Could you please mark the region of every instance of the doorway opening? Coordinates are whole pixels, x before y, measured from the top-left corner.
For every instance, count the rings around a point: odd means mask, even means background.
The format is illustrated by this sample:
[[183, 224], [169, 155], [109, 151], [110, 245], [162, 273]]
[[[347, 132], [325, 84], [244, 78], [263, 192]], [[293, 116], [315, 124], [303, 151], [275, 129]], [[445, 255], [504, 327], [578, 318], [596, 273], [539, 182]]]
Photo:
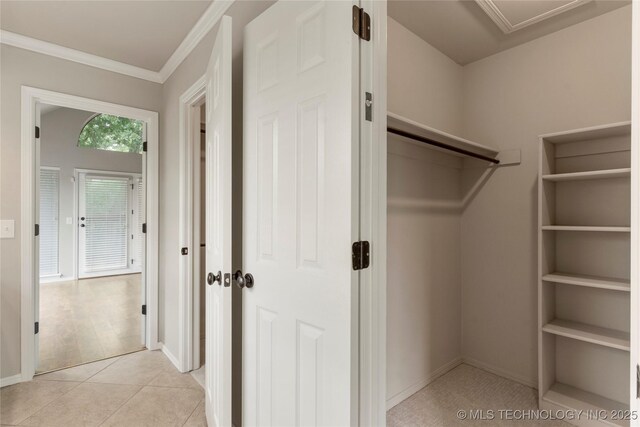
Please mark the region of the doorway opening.
[[140, 120], [83, 110], [42, 104], [40, 108], [39, 145], [39, 171], [37, 207], [39, 224], [39, 247], [37, 253], [39, 280], [36, 305], [37, 321], [35, 373], [44, 373], [145, 349], [146, 330], [144, 318], [145, 288], [143, 270], [146, 248], [143, 226], [145, 222], [145, 192], [143, 143], [146, 135], [145, 124]]
[[193, 218], [194, 230], [193, 241], [198, 245], [194, 255], [193, 272], [193, 285], [195, 289], [193, 304], [194, 308], [193, 367], [192, 375], [204, 388], [205, 380], [206, 326], [206, 300], [204, 296], [206, 292], [206, 265], [205, 261], [206, 251], [206, 103], [203, 103], [196, 108], [200, 111], [196, 116], [200, 117], [200, 133], [194, 135], [193, 143], [193, 151], [198, 154], [198, 159], [194, 159], [193, 175], [194, 179], [194, 201]]

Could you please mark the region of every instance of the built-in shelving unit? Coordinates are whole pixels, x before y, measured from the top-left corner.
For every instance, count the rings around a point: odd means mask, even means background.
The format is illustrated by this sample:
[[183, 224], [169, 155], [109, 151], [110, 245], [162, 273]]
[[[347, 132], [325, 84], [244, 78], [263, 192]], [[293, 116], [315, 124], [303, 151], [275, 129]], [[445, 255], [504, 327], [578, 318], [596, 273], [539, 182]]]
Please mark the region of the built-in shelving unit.
[[[541, 136], [539, 182], [539, 306], [539, 399], [541, 408], [553, 410], [613, 411], [629, 409], [630, 293], [630, 123], [625, 122]], [[582, 420], [572, 422], [589, 425], [629, 425], [626, 421]]]

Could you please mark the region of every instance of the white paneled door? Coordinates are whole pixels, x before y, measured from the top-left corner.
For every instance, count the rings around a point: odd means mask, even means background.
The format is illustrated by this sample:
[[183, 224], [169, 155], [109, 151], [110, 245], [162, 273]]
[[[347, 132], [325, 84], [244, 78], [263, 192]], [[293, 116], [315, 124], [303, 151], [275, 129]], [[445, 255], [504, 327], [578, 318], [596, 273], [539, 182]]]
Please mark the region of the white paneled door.
[[345, 426], [357, 424], [357, 333], [358, 275], [352, 270], [351, 246], [358, 235], [358, 96], [359, 90], [358, 37], [352, 30], [352, 3], [341, 1], [279, 1], [246, 27], [244, 45], [243, 270], [253, 275], [254, 285], [243, 289], [243, 424], [251, 426]]
[[231, 292], [230, 282], [231, 256], [232, 169], [231, 108], [231, 37], [232, 25], [230, 17], [225, 16], [221, 20], [216, 39], [207, 69], [206, 126], [206, 169], [205, 173], [206, 197], [206, 265], [207, 270], [206, 311], [205, 401], [206, 415], [209, 426], [231, 426], [231, 369], [232, 365]]

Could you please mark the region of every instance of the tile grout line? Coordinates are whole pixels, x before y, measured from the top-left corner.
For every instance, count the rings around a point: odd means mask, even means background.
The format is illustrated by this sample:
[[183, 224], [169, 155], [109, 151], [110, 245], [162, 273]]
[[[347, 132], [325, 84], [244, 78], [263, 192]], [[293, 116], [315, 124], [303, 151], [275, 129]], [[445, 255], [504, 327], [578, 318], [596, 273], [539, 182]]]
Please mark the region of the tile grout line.
[[134, 393], [120, 405], [108, 416], [99, 424], [98, 423], [98, 427], [103, 425], [112, 417], [126, 404], [144, 389], [145, 385], [141, 385], [143, 386], [140, 386], [139, 390]]
[[[205, 398], [199, 400], [194, 408], [181, 425], [181, 426], [185, 426], [188, 421], [198, 408], [200, 404], [200, 402], [205, 400], [206, 396], [205, 394]], [[206, 403], [205, 404], [206, 406]]]
[[[85, 383], [91, 378], [96, 375], [103, 370], [117, 362], [117, 361], [124, 356], [117, 356], [117, 360], [115, 360], [111, 363], [107, 365], [94, 374], [82, 381], [74, 381], [52, 380], [39, 380], [41, 381], [54, 382], [67, 383], [71, 383], [73, 382], [77, 384], [59, 396], [55, 398], [38, 409], [23, 419], [22, 419], [15, 425], [19, 425], [25, 421], [29, 418], [35, 415], [39, 412], [54, 404], [58, 400], [59, 400], [68, 394], [76, 388]], [[69, 368], [64, 369], [72, 369], [73, 367]], [[82, 366], [81, 364], [77, 366]], [[57, 370], [53, 372], [58, 372]]]

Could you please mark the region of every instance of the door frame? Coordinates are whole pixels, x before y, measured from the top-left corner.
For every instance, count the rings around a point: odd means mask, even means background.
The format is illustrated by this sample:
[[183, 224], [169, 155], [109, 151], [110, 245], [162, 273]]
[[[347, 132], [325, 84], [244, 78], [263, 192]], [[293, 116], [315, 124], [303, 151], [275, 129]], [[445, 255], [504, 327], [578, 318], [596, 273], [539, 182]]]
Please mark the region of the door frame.
[[[93, 169], [79, 168], [74, 168], [74, 204], [73, 211], [76, 219], [79, 217], [80, 205], [80, 174], [93, 175], [127, 177], [135, 179], [142, 178], [143, 173], [130, 172], [110, 171]], [[80, 240], [78, 227], [76, 226], [73, 233], [74, 251], [74, 274], [76, 279], [80, 281]], [[84, 276], [83, 279], [89, 278], [110, 276], [132, 274], [140, 273], [128, 267], [127, 269], [107, 271], [94, 273]], [[128, 259], [131, 254], [132, 248], [132, 244], [131, 239], [128, 239]], [[131, 196], [131, 192], [128, 195], [128, 203], [132, 203]], [[131, 231], [131, 225], [129, 222], [127, 228]], [[130, 267], [129, 263], [126, 264]]]
[[158, 186], [159, 179], [158, 170], [159, 149], [158, 136], [158, 113], [151, 111], [23, 85], [21, 91], [21, 222], [20, 234], [22, 267], [21, 265], [21, 381], [30, 381], [35, 373], [35, 344], [34, 323], [36, 318], [35, 295], [35, 286], [39, 283], [37, 267], [36, 241], [33, 232], [37, 221], [35, 210], [37, 206], [36, 195], [36, 166], [35, 129], [39, 105], [45, 104], [120, 116], [143, 121], [147, 126], [147, 162], [146, 205], [147, 241], [146, 260], [144, 272], [146, 279], [146, 347], [150, 350], [159, 349], [158, 334]]
[[360, 64], [361, 105], [364, 105], [364, 92], [371, 92], [373, 96], [373, 116], [371, 122], [365, 120], [363, 107], [360, 116], [360, 239], [371, 241], [371, 267], [360, 271], [359, 356], [359, 425], [386, 426], [386, 333], [387, 310], [386, 303], [387, 275], [387, 70], [387, 1], [373, 0], [360, 0], [360, 6], [371, 16], [372, 32], [371, 42], [361, 41]]
[[179, 281], [184, 285], [179, 288], [178, 305], [179, 332], [178, 369], [182, 372], [192, 371], [199, 360], [200, 332], [200, 291], [199, 282], [200, 250], [193, 237], [200, 235], [200, 197], [194, 197], [200, 190], [200, 107], [207, 102], [206, 74], [198, 78], [179, 98], [179, 141], [180, 163], [179, 185], [180, 191], [179, 238], [180, 248], [187, 248], [187, 255], [179, 254]]
[[632, 59], [631, 128], [631, 215], [630, 256], [631, 261], [630, 278], [630, 320], [631, 324], [630, 337], [631, 342], [630, 351], [630, 380], [629, 384], [630, 410], [636, 413], [640, 410], [640, 403], [637, 386], [640, 379], [636, 379], [636, 369], [640, 369], [640, 290], [639, 286], [640, 274], [640, 266], [637, 260], [640, 255], [640, 199], [640, 4], [634, 1], [632, 5]]

